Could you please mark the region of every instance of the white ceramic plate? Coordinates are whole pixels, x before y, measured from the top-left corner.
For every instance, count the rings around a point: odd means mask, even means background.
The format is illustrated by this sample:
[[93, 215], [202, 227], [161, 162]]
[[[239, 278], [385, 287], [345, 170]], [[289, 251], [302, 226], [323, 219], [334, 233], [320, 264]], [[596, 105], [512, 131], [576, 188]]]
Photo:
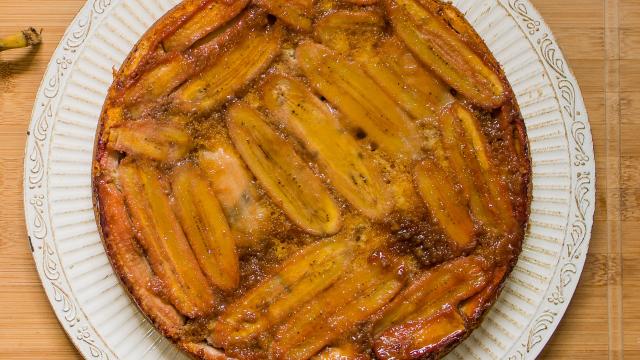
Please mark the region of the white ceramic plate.
[[[24, 195], [27, 228], [36, 266], [54, 310], [64, 328], [81, 353], [88, 359], [181, 359], [186, 357], [152, 327], [128, 297], [109, 264], [96, 227], [91, 198], [91, 167], [95, 130], [105, 96], [112, 79], [112, 68], [117, 68], [143, 33], [161, 16], [176, 4], [177, 0], [90, 0], [83, 8], [67, 31], [52, 59], [42, 83], [34, 107], [25, 156]], [[527, 0], [454, 0], [489, 46], [503, 67], [514, 89], [526, 122], [533, 158], [533, 201], [529, 229], [520, 259], [498, 301], [478, 330], [450, 354], [449, 358], [504, 359], [534, 359], [548, 341], [568, 306], [584, 264], [590, 238], [595, 200], [595, 167], [591, 134], [585, 107], [578, 85], [549, 30], [538, 13]]]

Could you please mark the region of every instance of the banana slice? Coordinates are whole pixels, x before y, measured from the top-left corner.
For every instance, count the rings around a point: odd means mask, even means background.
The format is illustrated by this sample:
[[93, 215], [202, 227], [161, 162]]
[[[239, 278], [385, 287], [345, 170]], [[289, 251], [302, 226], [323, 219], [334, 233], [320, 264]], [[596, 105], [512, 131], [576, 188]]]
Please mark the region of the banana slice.
[[427, 319], [421, 319], [417, 321], [411, 321], [394, 327], [386, 331], [374, 341], [373, 347], [378, 358], [385, 360], [395, 359], [402, 360], [418, 359], [427, 358], [430, 354], [435, 354], [445, 349], [451, 344], [461, 339], [466, 333], [465, 324], [464, 320], [455, 308], [447, 305], [435, 315]]
[[349, 3], [362, 6], [373, 5], [378, 3], [380, 1], [378, 0], [343, 0]]
[[126, 276], [121, 277], [126, 286], [138, 300], [142, 310], [152, 318], [154, 322], [170, 336], [176, 336], [185, 319], [174, 307], [152, 291], [151, 286], [153, 274], [147, 261], [140, 251], [135, 239], [133, 225], [127, 212], [124, 197], [114, 184], [99, 180], [97, 186], [97, 194], [101, 208], [104, 212], [100, 222], [102, 229], [109, 237], [109, 241], [105, 245], [115, 268], [121, 270], [126, 269]]
[[466, 257], [456, 259], [427, 271], [400, 294], [387, 306], [381, 312], [379, 318], [374, 325], [374, 333], [377, 337], [384, 331], [397, 324], [420, 319], [428, 319], [434, 315], [447, 304], [455, 308], [462, 301], [471, 297], [483, 289], [489, 281], [489, 277], [484, 269], [486, 264], [483, 260], [477, 257]]
[[246, 36], [254, 28], [266, 20], [265, 14], [254, 9], [241, 14], [227, 26], [221, 34], [199, 46], [181, 53], [173, 52], [157, 66], [147, 71], [141, 75], [139, 80], [126, 89], [123, 98], [128, 110], [135, 116], [140, 115], [150, 105], [171, 94], [174, 90], [207, 67], [218, 58], [224, 44]]
[[241, 234], [237, 240], [237, 245], [243, 247], [252, 246], [256, 244], [269, 227], [271, 217], [269, 208], [263, 203], [245, 165], [233, 149], [220, 146], [214, 151], [201, 151], [198, 156], [198, 161], [201, 167], [205, 172], [233, 230]]
[[277, 17], [289, 26], [298, 31], [310, 32], [312, 28], [312, 20], [313, 0], [254, 0], [255, 4], [265, 9], [270, 13]]
[[197, 168], [187, 164], [180, 166], [173, 171], [171, 182], [174, 198], [174, 207], [190, 244], [203, 271], [211, 283], [223, 290], [227, 291], [235, 289], [239, 283], [239, 262], [234, 239], [222, 209], [211, 189], [208, 181]]
[[403, 283], [394, 271], [386, 270], [369, 264], [354, 267], [352, 276], [340, 281], [306, 305], [285, 323], [277, 333], [275, 342], [271, 345], [270, 356], [274, 358], [291, 360], [300, 359], [307, 359], [316, 354], [326, 346], [344, 334], [356, 324], [365, 320], [389, 302], [402, 288]]
[[448, 166], [456, 173], [458, 181], [469, 202], [469, 206], [475, 219], [479, 221], [488, 228], [498, 228], [500, 224], [494, 212], [495, 206], [487, 188], [487, 184], [483, 181], [479, 164], [475, 156], [472, 144], [466, 138], [461, 122], [457, 117], [453, 106], [442, 113], [440, 117], [442, 132], [442, 140], [446, 153]]
[[327, 347], [319, 353], [311, 358], [313, 360], [365, 360], [369, 358], [355, 347], [353, 343], [345, 343], [338, 346], [333, 346]]
[[429, 66], [433, 71], [452, 87], [477, 105], [487, 108], [497, 108], [505, 101], [505, 90], [501, 80], [496, 71], [486, 64], [472, 49], [468, 47], [455, 31], [430, 11], [422, 6], [415, 0], [384, 0], [393, 26], [397, 34], [425, 65]]
[[217, 60], [201, 74], [180, 87], [172, 96], [173, 106], [184, 112], [190, 112], [207, 113], [224, 104], [248, 83], [264, 72], [280, 50], [280, 44], [283, 34], [282, 27], [276, 25], [265, 31], [256, 31], [249, 33], [230, 49], [219, 56]]
[[463, 204], [459, 196], [456, 191], [456, 185], [451, 179], [434, 161], [427, 159], [417, 166], [415, 170], [415, 180], [420, 194], [430, 211], [432, 215], [438, 222], [442, 228], [449, 237], [456, 245], [460, 252], [473, 248], [475, 246], [474, 225], [468, 210]]
[[469, 323], [473, 323], [479, 321], [481, 316], [487, 308], [498, 295], [498, 289], [506, 275], [507, 270], [507, 266], [501, 266], [494, 270], [490, 283], [479, 293], [464, 302], [460, 307], [461, 312]]
[[174, 162], [183, 158], [188, 154], [192, 147], [191, 137], [186, 133], [183, 127], [170, 123], [165, 123], [149, 120], [142, 120], [133, 122], [127, 122], [111, 129], [110, 132], [108, 145], [110, 149], [126, 153], [134, 157], [150, 159], [161, 162]]
[[480, 128], [479, 120], [465, 107], [460, 104], [455, 104], [451, 110], [462, 125], [465, 133], [467, 143], [472, 145], [472, 151], [476, 161], [479, 165], [480, 175], [486, 186], [495, 208], [499, 221], [503, 223], [508, 229], [512, 229], [517, 226], [507, 186], [502, 179], [497, 171], [497, 167], [493, 166], [491, 158], [489, 145], [486, 138]]
[[212, 347], [205, 343], [198, 343], [183, 341], [178, 344], [182, 349], [191, 354], [197, 354], [199, 360], [219, 360], [223, 357], [223, 353], [218, 349]]
[[276, 275], [264, 281], [229, 307], [227, 311], [214, 323], [210, 327], [212, 331], [212, 342], [217, 346], [229, 346], [245, 343], [259, 335], [271, 327], [283, 321], [298, 308], [312, 299], [336, 282], [352, 259], [353, 254], [351, 246], [346, 241], [336, 241], [328, 240], [315, 244], [304, 249], [283, 265]]
[[228, 120], [228, 127], [231, 138], [241, 156], [275, 203], [284, 211], [293, 222], [310, 234], [321, 236], [331, 235], [337, 233], [341, 226], [340, 209], [324, 185], [308, 166], [296, 153], [292, 145], [270, 128], [262, 114], [243, 103], [238, 103], [229, 109]]
[[355, 49], [366, 49], [372, 47], [376, 40], [384, 30], [385, 24], [384, 16], [379, 11], [365, 10], [359, 10], [355, 11], [345, 10], [338, 10], [327, 15], [318, 20], [314, 28], [314, 35], [322, 44], [338, 52], [345, 54]]
[[396, 38], [387, 38], [381, 41], [378, 48], [364, 48], [356, 53], [356, 57], [368, 74], [408, 113], [416, 119], [435, 118], [439, 109], [454, 101], [448, 86], [439, 81], [435, 75], [425, 69], [401, 43]]
[[164, 51], [169, 52], [175, 51], [180, 52], [185, 50], [202, 38], [222, 27], [229, 21], [238, 15], [248, 4], [250, 0], [238, 0], [234, 1], [208, 1], [204, 6], [205, 8], [197, 12], [174, 33], [162, 41]]
[[357, 129], [382, 149], [391, 153], [412, 156], [420, 146], [419, 137], [415, 125], [407, 114], [356, 64], [347, 60], [336, 53], [321, 45], [308, 42], [298, 46], [296, 54], [298, 64], [309, 79], [312, 86], [342, 112], [351, 129]]
[[119, 73], [116, 79], [116, 84], [123, 89], [129, 88], [132, 84], [136, 83], [140, 75], [150, 68], [148, 67], [158, 61], [165, 60], [168, 53], [163, 48], [162, 42], [171, 36], [201, 11], [203, 7], [220, 0], [185, 0], [168, 12], [158, 20], [148, 34], [145, 34], [135, 46], [131, 53], [119, 69]]
[[167, 195], [167, 187], [162, 181], [158, 172], [153, 166], [124, 161], [119, 168], [119, 179], [134, 226], [139, 239], [146, 252], [154, 272], [163, 283], [169, 299], [176, 308], [183, 314], [192, 318], [209, 315], [216, 300], [205, 276], [202, 272], [177, 219], [171, 208], [170, 201]]
[[317, 160], [335, 188], [342, 195], [357, 209], [370, 218], [380, 219], [389, 213], [393, 206], [393, 202], [379, 171], [353, 138], [343, 129], [338, 120], [324, 103], [314, 96], [300, 81], [281, 75], [274, 75], [268, 79], [263, 88], [264, 103], [271, 113], [276, 115], [290, 132], [304, 144], [305, 148], [316, 156]]

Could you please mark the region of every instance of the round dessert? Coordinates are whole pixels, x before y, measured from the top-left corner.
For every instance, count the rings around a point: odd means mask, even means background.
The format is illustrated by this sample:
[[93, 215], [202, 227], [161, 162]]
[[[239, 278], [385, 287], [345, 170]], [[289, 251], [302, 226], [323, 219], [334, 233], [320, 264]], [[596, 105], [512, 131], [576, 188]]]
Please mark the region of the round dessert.
[[434, 0], [185, 0], [159, 20], [142, 38], [115, 75], [98, 127], [93, 176], [96, 215], [106, 249], [114, 269], [143, 313], [164, 334], [194, 358], [209, 359], [424, 359], [441, 357], [467, 337], [481, 322], [484, 314], [495, 301], [520, 252], [530, 208], [531, 164], [523, 120], [507, 78], [483, 41], [453, 6]]

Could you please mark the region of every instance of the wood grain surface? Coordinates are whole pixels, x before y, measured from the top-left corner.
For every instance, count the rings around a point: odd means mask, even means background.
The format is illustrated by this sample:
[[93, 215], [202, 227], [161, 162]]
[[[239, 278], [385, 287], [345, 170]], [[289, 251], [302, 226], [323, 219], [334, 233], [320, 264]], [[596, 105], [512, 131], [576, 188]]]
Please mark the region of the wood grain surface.
[[[575, 296], [558, 330], [540, 358], [549, 359], [640, 359], [640, 242], [635, 238], [640, 230], [640, 86], [640, 0], [532, 0], [557, 37], [581, 86], [591, 121], [597, 162], [597, 200], [594, 230], [587, 263]], [[36, 0], [18, 1], [0, 0], [0, 34], [9, 34], [28, 25], [44, 29], [44, 43], [38, 49], [0, 52], [0, 359], [80, 359], [79, 355], [60, 327], [46, 298], [35, 270], [27, 239], [23, 216], [22, 195], [23, 154], [27, 128], [35, 95], [49, 59], [68, 25], [85, 0]]]

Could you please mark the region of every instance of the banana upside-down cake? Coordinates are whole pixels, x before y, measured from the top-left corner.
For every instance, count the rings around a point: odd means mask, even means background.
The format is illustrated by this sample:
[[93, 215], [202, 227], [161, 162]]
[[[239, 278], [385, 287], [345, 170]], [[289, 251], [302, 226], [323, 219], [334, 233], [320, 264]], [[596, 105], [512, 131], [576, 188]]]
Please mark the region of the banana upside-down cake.
[[115, 75], [99, 123], [93, 172], [96, 213], [107, 253], [117, 274], [142, 312], [163, 334], [196, 359], [429, 359], [443, 356], [476, 329], [497, 297], [520, 252], [529, 213], [531, 166], [524, 124], [512, 90], [500, 66], [477, 33], [453, 6], [436, 0], [185, 0], [148, 29]]

